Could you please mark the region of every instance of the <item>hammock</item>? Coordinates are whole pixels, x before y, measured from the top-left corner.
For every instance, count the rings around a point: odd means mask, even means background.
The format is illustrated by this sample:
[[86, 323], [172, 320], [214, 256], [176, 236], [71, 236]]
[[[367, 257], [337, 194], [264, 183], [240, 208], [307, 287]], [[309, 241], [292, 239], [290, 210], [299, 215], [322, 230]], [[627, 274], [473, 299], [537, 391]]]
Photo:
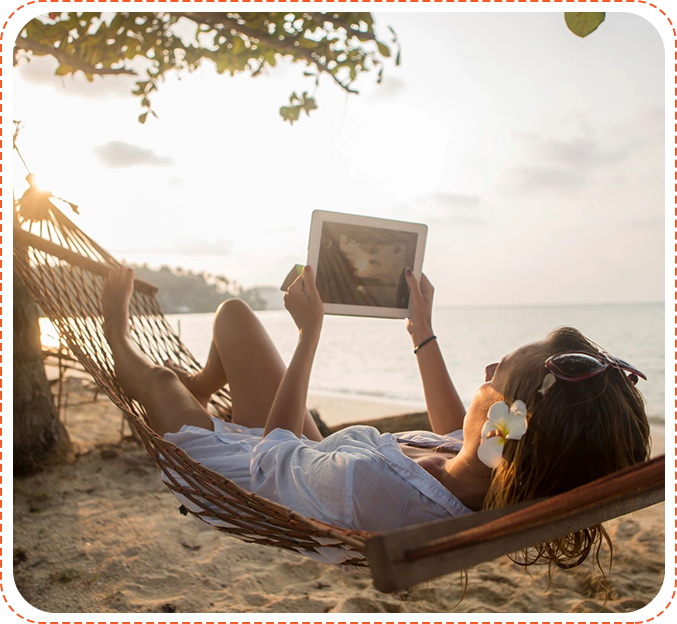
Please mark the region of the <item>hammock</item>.
[[[322, 558], [328, 547], [341, 550], [341, 566], [371, 567], [377, 589], [393, 592], [430, 578], [528, 547], [664, 500], [664, 456], [604, 478], [550, 499], [444, 520], [383, 535], [334, 527], [304, 516], [243, 489], [189, 457], [184, 451], [160, 437], [147, 425], [144, 407], [126, 395], [116, 380], [111, 350], [104, 336], [100, 306], [103, 283], [111, 268], [121, 265], [51, 204], [37, 218], [14, 223], [14, 269], [80, 363], [125, 415], [129, 423], [159, 467], [165, 484], [184, 502], [182, 511], [242, 540]], [[155, 297], [158, 288], [137, 279], [130, 304], [132, 337], [148, 357], [160, 366], [166, 359], [195, 373], [200, 367], [167, 322]], [[230, 398], [224, 389], [213, 396], [209, 408], [213, 414], [229, 420]]]

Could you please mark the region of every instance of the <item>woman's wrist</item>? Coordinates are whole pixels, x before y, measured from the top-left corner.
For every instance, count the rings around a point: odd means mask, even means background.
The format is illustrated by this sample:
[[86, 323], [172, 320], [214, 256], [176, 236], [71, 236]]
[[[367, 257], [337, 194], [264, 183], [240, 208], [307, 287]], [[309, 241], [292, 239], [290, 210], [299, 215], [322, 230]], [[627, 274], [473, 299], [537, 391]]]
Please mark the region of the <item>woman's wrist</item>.
[[438, 340], [437, 339], [436, 335], [432, 334], [432, 335], [415, 345], [414, 352], [415, 355], [418, 355], [419, 351], [427, 345], [436, 340]]
[[434, 332], [431, 324], [427, 324], [420, 329], [416, 330], [411, 334], [412, 340], [414, 347], [416, 347], [429, 338], [434, 335]]
[[318, 344], [321, 332], [321, 325], [315, 327], [310, 327], [299, 330], [299, 342], [313, 344]]

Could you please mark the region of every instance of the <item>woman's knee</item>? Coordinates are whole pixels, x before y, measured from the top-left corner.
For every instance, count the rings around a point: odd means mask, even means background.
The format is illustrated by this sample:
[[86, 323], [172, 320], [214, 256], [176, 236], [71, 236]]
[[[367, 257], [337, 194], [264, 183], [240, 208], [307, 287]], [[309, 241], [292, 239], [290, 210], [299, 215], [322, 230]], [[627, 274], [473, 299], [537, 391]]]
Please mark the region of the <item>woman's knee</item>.
[[161, 366], [153, 365], [141, 370], [137, 371], [132, 374], [128, 371], [120, 371], [117, 375], [124, 389], [131, 397], [145, 405], [152, 400], [158, 389], [166, 388], [168, 384], [179, 383], [178, 376], [171, 370]]
[[179, 379], [176, 373], [169, 368], [161, 366], [152, 366], [148, 373], [147, 378], [144, 380], [147, 385], [152, 388], [163, 387], [178, 382], [180, 383]]
[[219, 325], [224, 325], [233, 326], [233, 325], [251, 318], [253, 316], [253, 312], [249, 306], [244, 300], [237, 298], [230, 298], [220, 304], [216, 312], [215, 319], [215, 327]]

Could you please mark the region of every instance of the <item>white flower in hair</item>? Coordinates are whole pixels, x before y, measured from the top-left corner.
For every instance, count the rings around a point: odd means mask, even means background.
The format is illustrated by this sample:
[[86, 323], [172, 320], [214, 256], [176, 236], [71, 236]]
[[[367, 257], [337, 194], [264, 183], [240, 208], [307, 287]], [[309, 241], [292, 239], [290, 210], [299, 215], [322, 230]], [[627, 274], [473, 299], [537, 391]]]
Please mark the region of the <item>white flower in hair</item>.
[[[502, 457], [503, 448], [506, 440], [520, 440], [527, 431], [527, 409], [525, 403], [517, 399], [510, 407], [504, 402], [497, 402], [490, 407], [488, 414], [488, 419], [484, 424], [481, 434], [481, 441], [478, 451], [478, 457], [484, 464], [493, 469], [498, 466]], [[492, 432], [497, 432], [491, 437], [487, 436]]]

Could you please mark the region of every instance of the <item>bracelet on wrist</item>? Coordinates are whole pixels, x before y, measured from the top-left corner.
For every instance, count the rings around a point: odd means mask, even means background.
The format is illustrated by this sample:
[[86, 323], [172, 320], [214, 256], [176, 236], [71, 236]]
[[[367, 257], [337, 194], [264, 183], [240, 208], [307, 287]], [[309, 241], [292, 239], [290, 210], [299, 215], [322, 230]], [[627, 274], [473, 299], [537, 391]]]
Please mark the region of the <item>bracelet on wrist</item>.
[[419, 345], [415, 346], [414, 350], [414, 354], [417, 354], [420, 349], [427, 344], [437, 339], [436, 335], [433, 335], [428, 338], [420, 343]]

